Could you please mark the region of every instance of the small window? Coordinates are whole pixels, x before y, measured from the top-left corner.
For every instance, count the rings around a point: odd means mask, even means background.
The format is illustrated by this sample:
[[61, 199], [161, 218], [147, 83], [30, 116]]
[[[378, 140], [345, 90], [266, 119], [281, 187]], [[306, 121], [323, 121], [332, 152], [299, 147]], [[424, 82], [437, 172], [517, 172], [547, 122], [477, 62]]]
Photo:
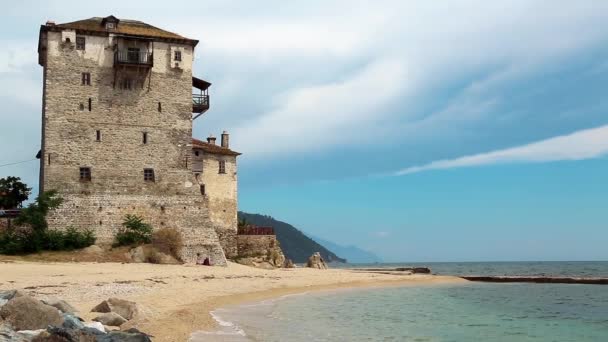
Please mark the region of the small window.
[[77, 36], [76, 39], [76, 49], [79, 50], [85, 50], [85, 43], [86, 45], [85, 37], [80, 36]]
[[200, 152], [199, 151], [195, 151], [195, 156], [199, 156]]
[[71, 39], [68, 37], [67, 36], [65, 42], [67, 43], [71, 43]]
[[90, 82], [91, 76], [89, 72], [83, 72], [82, 75], [81, 80], [82, 78], [82, 85], [90, 85]]
[[147, 132], [143, 132], [142, 136], [142, 140], [143, 144], [147, 144], [148, 142], [148, 134]]
[[154, 170], [152, 169], [144, 169], [144, 181], [149, 182], [154, 182], [155, 180]]
[[158, 112], [162, 112], [162, 106], [161, 102], [158, 102]]
[[225, 166], [225, 161], [219, 161], [219, 172], [220, 174], [224, 174], [226, 173]]
[[79, 107], [80, 111], [84, 111], [85, 107], [83, 103], [80, 103]]
[[101, 141], [101, 132], [100, 130], [96, 130], [96, 141]]
[[201, 195], [205, 196], [206, 195], [205, 186], [206, 185], [202, 184], [200, 186], [200, 191]]
[[181, 55], [181, 51], [175, 51], [174, 60], [176, 61], [180, 61], [182, 60]]
[[80, 180], [83, 181], [91, 181], [91, 169], [88, 167], [81, 167], [80, 170]]
[[107, 24], [106, 22], [106, 29], [115, 29], [115, 23], [108, 22]]
[[88, 111], [92, 111], [92, 98], [89, 98], [88, 101]]
[[51, 155], [49, 152], [48, 157], [48, 165], [51, 165]]

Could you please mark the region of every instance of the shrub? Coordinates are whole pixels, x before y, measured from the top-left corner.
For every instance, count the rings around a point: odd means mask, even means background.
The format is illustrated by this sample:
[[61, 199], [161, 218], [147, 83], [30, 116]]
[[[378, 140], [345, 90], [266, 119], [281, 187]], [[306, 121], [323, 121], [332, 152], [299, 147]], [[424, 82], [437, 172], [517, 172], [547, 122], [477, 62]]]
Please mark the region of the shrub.
[[178, 230], [171, 228], [163, 228], [158, 230], [152, 234], [152, 244], [156, 250], [161, 252], [172, 256], [179, 260], [179, 255], [182, 248], [183, 244], [182, 236]]
[[143, 222], [143, 218], [135, 215], [126, 215], [122, 225], [124, 226], [115, 236], [116, 239], [115, 246], [123, 246], [145, 244], [151, 242], [152, 226]]
[[80, 249], [94, 244], [96, 240], [95, 234], [89, 230], [80, 231], [73, 227], [69, 227], [66, 231], [59, 231], [55, 230], [45, 231], [41, 234], [36, 234], [34, 230], [24, 228], [7, 230], [0, 235], [0, 253], [13, 255], [18, 254], [24, 254], [43, 250], [58, 251], [62, 251]]
[[47, 244], [46, 249], [58, 251], [63, 250], [71, 250], [84, 248], [93, 245], [96, 240], [95, 234], [90, 230], [80, 231], [73, 227], [69, 227], [64, 231], [48, 231], [46, 240]]

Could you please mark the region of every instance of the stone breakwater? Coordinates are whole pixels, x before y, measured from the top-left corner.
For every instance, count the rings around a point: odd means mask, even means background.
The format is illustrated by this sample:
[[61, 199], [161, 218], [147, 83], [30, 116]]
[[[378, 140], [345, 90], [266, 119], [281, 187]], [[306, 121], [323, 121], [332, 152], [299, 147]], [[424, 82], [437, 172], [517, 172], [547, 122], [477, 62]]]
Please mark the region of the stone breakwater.
[[111, 298], [100, 303], [90, 311], [100, 313], [92, 322], [85, 322], [73, 306], [63, 300], [58, 299], [46, 300], [38, 300], [18, 290], [0, 291], [0, 342], [78, 342], [82, 341], [93, 342], [118, 342], [122, 341], [135, 342], [151, 342], [150, 336], [134, 328], [119, 330], [122, 325], [138, 315], [138, 307], [136, 303], [116, 298]]
[[585, 284], [608, 285], [608, 278], [596, 278], [574, 277], [548, 277], [544, 276], [540, 277], [528, 276], [461, 276], [461, 278], [471, 281], [484, 282], [507, 283], [519, 282], [532, 283], [544, 283], [567, 284]]

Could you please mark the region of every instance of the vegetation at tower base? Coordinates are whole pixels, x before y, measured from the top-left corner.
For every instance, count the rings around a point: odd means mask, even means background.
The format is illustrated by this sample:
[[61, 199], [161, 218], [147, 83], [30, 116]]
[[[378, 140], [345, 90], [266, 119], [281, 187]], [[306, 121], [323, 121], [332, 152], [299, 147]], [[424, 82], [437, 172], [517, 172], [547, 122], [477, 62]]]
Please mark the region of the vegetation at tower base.
[[180, 252], [183, 247], [183, 241], [182, 236], [180, 232], [173, 228], [163, 228], [156, 231], [152, 234], [152, 246], [158, 251], [172, 256], [178, 260], [180, 259]]
[[93, 232], [89, 230], [81, 231], [69, 226], [65, 231], [53, 230], [48, 230], [48, 224], [46, 218], [49, 212], [59, 206], [62, 202], [62, 200], [55, 191], [45, 191], [35, 201], [26, 208], [22, 210], [19, 216], [15, 220], [15, 227], [10, 228], [0, 232], [0, 253], [5, 254], [24, 254], [38, 252], [44, 250], [72, 250], [87, 247], [95, 243], [96, 238]]
[[122, 224], [122, 228], [116, 235], [116, 241], [115, 246], [123, 246], [145, 244], [152, 242], [152, 233], [153, 229], [151, 225], [143, 222], [143, 218], [136, 215], [131, 215], [126, 215]]
[[336, 255], [304, 234], [300, 230], [285, 222], [279, 221], [270, 216], [242, 212], [238, 212], [238, 217], [241, 224], [251, 224], [259, 226], [273, 226], [277, 239], [286, 258], [298, 263], [305, 263], [312, 254], [319, 252], [325, 261], [332, 262], [346, 262], [346, 260]]
[[25, 183], [23, 183], [19, 177], [9, 176], [5, 178], [0, 178], [0, 209], [11, 209], [21, 207], [22, 203], [28, 199], [32, 189], [28, 187]]

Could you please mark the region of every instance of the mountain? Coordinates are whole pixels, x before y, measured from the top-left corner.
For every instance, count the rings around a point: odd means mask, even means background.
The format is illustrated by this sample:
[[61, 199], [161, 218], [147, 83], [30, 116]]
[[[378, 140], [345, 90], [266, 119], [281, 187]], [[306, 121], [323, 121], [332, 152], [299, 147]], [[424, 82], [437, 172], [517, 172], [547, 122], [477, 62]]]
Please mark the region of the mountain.
[[258, 214], [253, 214], [242, 212], [238, 212], [238, 220], [244, 220], [248, 223], [259, 226], [273, 226], [276, 236], [286, 257], [296, 263], [305, 263], [314, 252], [319, 252], [326, 262], [346, 262], [346, 260], [339, 257], [333, 252], [324, 247], [304, 234], [299, 230], [288, 223], [276, 220], [269, 216]]
[[344, 246], [325, 240], [315, 237], [312, 238], [323, 246], [344, 258], [350, 263], [378, 263], [382, 262], [381, 258], [373, 253], [352, 245], [348, 246]]

